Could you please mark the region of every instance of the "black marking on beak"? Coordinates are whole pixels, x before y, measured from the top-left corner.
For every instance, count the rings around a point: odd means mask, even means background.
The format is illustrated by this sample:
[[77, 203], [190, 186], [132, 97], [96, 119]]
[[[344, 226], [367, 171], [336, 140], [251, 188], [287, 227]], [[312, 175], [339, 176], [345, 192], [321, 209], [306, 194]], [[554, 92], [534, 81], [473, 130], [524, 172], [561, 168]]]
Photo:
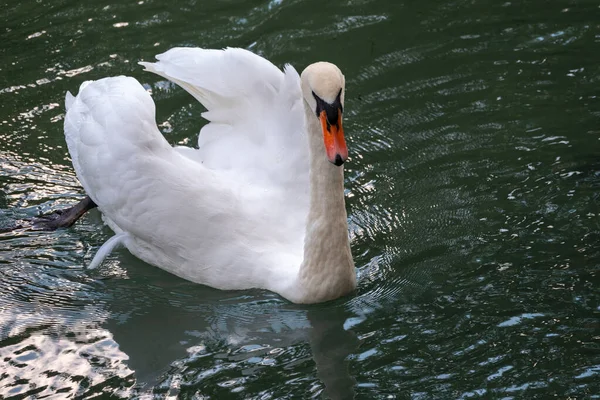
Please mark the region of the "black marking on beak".
[[337, 166], [341, 166], [344, 162], [340, 154], [336, 154], [335, 160], [334, 160], [333, 164]]
[[319, 117], [322, 111], [326, 111], [327, 121], [327, 127], [329, 131], [330, 125], [334, 125], [339, 128], [338, 123], [339, 112], [343, 113], [343, 107], [341, 103], [341, 96], [342, 90], [341, 88], [336, 98], [332, 104], [325, 101], [315, 94], [314, 91], [312, 93], [315, 99], [317, 104], [316, 111], [316, 116]]

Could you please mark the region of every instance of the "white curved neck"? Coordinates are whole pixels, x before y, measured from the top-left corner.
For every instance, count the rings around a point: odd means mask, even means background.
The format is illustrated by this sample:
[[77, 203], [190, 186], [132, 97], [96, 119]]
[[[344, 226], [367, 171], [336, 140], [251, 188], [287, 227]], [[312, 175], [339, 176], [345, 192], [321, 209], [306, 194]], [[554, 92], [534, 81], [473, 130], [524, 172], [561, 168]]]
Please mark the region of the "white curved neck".
[[343, 166], [336, 166], [329, 162], [326, 155], [320, 123], [313, 112], [304, 101], [305, 123], [309, 142], [310, 182], [310, 203], [305, 235], [304, 252], [304, 259], [299, 272], [299, 285], [306, 303], [322, 301], [339, 297], [355, 289], [356, 281], [354, 266], [348, 236], [347, 216], [345, 207]]

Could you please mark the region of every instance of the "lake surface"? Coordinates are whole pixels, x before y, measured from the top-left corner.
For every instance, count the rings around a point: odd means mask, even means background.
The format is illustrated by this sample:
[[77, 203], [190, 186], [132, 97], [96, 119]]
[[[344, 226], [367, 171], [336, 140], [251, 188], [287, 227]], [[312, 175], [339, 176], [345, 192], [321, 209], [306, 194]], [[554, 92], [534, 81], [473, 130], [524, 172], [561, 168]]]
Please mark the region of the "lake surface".
[[454, 1], [396, 2], [379, 0], [317, 1], [186, 1], [26, 0], [2, 5], [0, 39], [0, 226], [72, 204], [85, 195], [73, 171], [63, 136], [64, 92], [76, 92], [82, 81], [120, 74], [133, 75], [154, 93], [159, 127], [171, 144], [193, 144], [202, 123], [202, 107], [182, 89], [144, 71], [136, 64], [174, 46], [245, 47], [281, 66], [291, 62], [299, 71], [313, 61], [326, 60], [339, 64], [347, 79], [345, 127], [351, 159], [346, 168], [347, 203], [353, 249], [360, 281], [355, 295], [315, 306], [296, 306], [267, 291], [224, 292], [187, 282], [137, 260], [124, 249], [115, 251], [97, 272], [84, 269], [98, 247], [112, 235], [95, 209], [72, 228], [51, 233], [19, 231], [0, 234], [0, 396], [8, 399], [113, 397], [205, 399], [353, 398], [367, 399], [494, 398], [600, 398], [600, 4], [596, 1]]

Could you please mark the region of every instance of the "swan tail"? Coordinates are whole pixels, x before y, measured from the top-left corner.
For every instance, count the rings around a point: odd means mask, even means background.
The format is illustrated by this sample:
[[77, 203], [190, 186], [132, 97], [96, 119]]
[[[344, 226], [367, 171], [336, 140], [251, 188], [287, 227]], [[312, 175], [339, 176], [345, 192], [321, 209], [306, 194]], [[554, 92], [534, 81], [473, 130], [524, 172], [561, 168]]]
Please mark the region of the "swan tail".
[[95, 269], [99, 267], [104, 260], [117, 246], [121, 245], [125, 245], [125, 241], [131, 236], [126, 232], [122, 232], [115, 235], [105, 242], [96, 253], [88, 267], [90, 269]]

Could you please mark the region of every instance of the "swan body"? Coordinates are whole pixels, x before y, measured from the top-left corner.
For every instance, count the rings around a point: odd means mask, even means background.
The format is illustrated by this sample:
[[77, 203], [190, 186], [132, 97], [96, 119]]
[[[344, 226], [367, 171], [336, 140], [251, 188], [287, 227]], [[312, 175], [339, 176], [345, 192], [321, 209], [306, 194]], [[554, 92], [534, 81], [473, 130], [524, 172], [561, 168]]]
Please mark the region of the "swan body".
[[209, 50], [194, 48], [175, 48], [157, 56], [157, 63], [140, 63], [148, 70], [175, 82], [189, 92], [208, 109], [202, 116], [210, 122], [199, 132], [198, 149], [170, 146], [158, 129], [155, 120], [155, 105], [147, 91], [132, 77], [115, 77], [82, 83], [76, 98], [68, 93], [66, 99], [65, 136], [77, 176], [87, 193], [98, 206], [105, 221], [117, 233], [100, 250], [91, 265], [97, 266], [116, 244], [123, 244], [138, 258], [188, 280], [225, 290], [260, 288], [271, 290], [295, 303], [315, 303], [339, 297], [352, 291], [356, 285], [355, 271], [349, 244], [343, 186], [343, 162], [347, 156], [341, 122], [344, 91], [344, 76], [332, 63], [316, 63], [306, 68], [301, 77], [289, 64], [282, 71], [266, 60], [244, 49]]

